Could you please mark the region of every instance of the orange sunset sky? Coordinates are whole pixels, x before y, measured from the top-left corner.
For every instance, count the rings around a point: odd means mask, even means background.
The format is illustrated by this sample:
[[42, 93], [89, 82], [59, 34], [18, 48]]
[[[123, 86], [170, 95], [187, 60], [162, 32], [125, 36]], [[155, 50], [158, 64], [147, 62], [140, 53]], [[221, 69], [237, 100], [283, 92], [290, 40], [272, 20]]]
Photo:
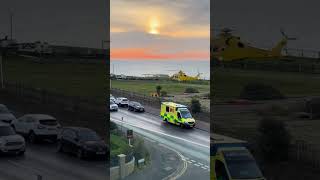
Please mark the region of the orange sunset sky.
[[111, 42], [111, 60], [210, 60], [210, 43], [209, 39], [210, 33], [210, 17], [209, 0], [178, 0], [180, 1], [164, 0], [111, 0], [111, 32], [110, 36]]

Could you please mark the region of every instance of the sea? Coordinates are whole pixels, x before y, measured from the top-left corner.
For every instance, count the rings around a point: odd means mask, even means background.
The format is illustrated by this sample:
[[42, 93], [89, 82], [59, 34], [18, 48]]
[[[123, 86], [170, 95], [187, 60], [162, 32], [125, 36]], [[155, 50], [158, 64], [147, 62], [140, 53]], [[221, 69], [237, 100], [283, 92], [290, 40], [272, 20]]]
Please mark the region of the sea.
[[184, 72], [189, 76], [195, 76], [200, 72], [200, 78], [203, 79], [210, 80], [210, 61], [206, 60], [192, 60], [194, 61], [188, 60], [184, 61], [180, 60], [171, 61], [167, 60], [111, 60], [110, 65], [110, 73], [120, 75], [122, 74], [128, 76], [138, 76], [142, 77], [147, 75], [162, 74], [172, 75], [176, 73], [180, 70]]

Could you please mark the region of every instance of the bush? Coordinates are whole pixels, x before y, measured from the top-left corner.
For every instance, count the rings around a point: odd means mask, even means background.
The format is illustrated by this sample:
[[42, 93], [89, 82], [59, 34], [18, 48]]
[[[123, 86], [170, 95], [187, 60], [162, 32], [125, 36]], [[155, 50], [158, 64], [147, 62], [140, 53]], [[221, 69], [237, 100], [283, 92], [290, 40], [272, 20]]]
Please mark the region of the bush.
[[166, 91], [161, 91], [161, 95], [162, 97], [166, 97], [168, 95]]
[[191, 100], [191, 109], [192, 113], [196, 113], [201, 112], [201, 104], [199, 100], [194, 98]]
[[110, 121], [110, 129], [111, 131], [117, 129], [117, 125], [113, 122]]
[[285, 97], [281, 92], [271, 86], [260, 83], [248, 83], [243, 89], [240, 95], [240, 98], [244, 99], [253, 100], [265, 100], [280, 99], [284, 99]]
[[285, 125], [282, 121], [278, 121], [272, 118], [265, 118], [260, 121], [258, 129], [259, 133], [258, 142], [258, 147], [263, 159], [267, 161], [271, 161], [275, 162], [276, 161], [287, 160], [288, 158], [288, 154], [290, 146], [290, 143], [291, 137], [285, 126]]
[[196, 89], [192, 87], [187, 87], [184, 92], [187, 93], [198, 93], [200, 92]]

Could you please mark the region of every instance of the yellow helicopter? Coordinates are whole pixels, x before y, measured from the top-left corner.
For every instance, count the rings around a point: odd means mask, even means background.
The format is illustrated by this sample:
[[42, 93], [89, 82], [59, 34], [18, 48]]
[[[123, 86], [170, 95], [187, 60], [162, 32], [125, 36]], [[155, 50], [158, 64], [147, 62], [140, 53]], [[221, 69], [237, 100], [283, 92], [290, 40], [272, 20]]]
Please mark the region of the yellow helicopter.
[[241, 38], [232, 34], [233, 29], [227, 28], [222, 29], [220, 34], [218, 34], [217, 38], [213, 38], [212, 47], [211, 52], [214, 59], [222, 61], [228, 61], [246, 59], [264, 59], [277, 58], [282, 57], [282, 50], [286, 47], [288, 40], [296, 40], [296, 38], [290, 38], [286, 35], [282, 29], [280, 31], [283, 37], [273, 48], [269, 50], [260, 48], [254, 47], [247, 43], [241, 40]]
[[195, 76], [189, 76], [181, 70], [180, 71], [174, 74], [170, 77], [173, 80], [182, 81], [186, 82], [184, 81], [193, 81], [200, 80], [200, 74], [202, 73], [199, 73]]

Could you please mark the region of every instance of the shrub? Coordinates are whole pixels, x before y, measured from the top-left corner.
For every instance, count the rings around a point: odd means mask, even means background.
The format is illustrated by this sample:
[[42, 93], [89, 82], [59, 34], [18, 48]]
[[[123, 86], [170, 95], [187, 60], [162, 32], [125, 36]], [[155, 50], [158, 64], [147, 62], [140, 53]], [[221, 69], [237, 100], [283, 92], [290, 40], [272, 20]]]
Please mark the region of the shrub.
[[159, 97], [161, 94], [160, 94], [162, 87], [159, 85], [156, 86], [156, 91]]
[[166, 91], [161, 91], [161, 96], [164, 97], [168, 95]]
[[113, 122], [110, 121], [110, 129], [111, 131], [117, 129], [117, 125]]
[[285, 97], [281, 92], [271, 86], [260, 83], [248, 83], [243, 89], [240, 95], [240, 98], [244, 99], [253, 100], [265, 100], [280, 99], [284, 99]]
[[184, 92], [187, 93], [198, 93], [200, 92], [196, 89], [192, 87], [187, 87]]
[[272, 118], [264, 118], [260, 121], [258, 129], [259, 135], [257, 145], [258, 143], [258, 147], [263, 159], [269, 161], [276, 161], [287, 160], [288, 158], [288, 154], [290, 146], [290, 143], [291, 137], [285, 126], [285, 124], [281, 121], [276, 120]]
[[191, 109], [192, 113], [196, 113], [201, 112], [201, 104], [199, 100], [194, 98], [191, 100]]

